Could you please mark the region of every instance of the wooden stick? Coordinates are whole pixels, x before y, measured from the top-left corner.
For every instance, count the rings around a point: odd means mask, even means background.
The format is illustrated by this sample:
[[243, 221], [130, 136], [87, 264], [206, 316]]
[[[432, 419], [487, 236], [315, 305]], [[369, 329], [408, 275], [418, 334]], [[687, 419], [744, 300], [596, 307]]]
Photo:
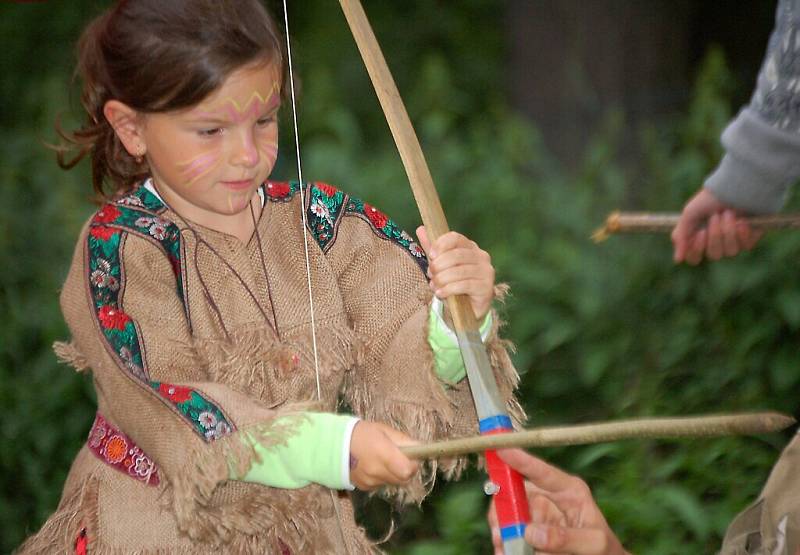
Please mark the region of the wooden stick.
[[[596, 242], [601, 242], [607, 239], [612, 233], [670, 233], [677, 223], [680, 213], [619, 212], [612, 212], [608, 217], [604, 225], [592, 234], [592, 239]], [[800, 228], [800, 213], [762, 216], [753, 216], [743, 218], [753, 229], [764, 230], [769, 230], [795, 228]]]
[[479, 452], [489, 449], [510, 448], [514, 447], [527, 448], [578, 445], [617, 441], [627, 439], [697, 438], [731, 435], [754, 435], [778, 431], [793, 425], [796, 420], [791, 416], [775, 412], [707, 416], [639, 419], [558, 427], [545, 427], [513, 433], [471, 437], [419, 445], [401, 447], [401, 451], [413, 459], [428, 459], [449, 457]]

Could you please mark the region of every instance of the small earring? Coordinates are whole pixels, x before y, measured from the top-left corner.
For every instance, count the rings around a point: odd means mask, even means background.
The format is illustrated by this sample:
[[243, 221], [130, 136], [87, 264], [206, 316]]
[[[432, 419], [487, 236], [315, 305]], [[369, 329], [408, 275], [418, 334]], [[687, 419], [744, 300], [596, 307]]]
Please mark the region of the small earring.
[[145, 151], [140, 145], [137, 150], [137, 154], [134, 157], [135, 162], [140, 165], [143, 163], [143, 157], [145, 153]]

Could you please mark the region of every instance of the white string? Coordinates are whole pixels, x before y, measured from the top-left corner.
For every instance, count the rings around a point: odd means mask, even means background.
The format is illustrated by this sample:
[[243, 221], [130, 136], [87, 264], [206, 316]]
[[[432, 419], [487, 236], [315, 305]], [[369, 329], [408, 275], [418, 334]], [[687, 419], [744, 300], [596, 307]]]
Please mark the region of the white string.
[[308, 242], [307, 219], [305, 207], [306, 206], [302, 173], [297, 114], [290, 39], [288, 18], [287, 1], [283, 0], [283, 5], [285, 25], [287, 54], [289, 73], [289, 80], [294, 131], [296, 156], [297, 169], [301, 202], [301, 209], [305, 254], [307, 285], [311, 318], [311, 326], [313, 353], [317, 393], [317, 400], [321, 401], [321, 390], [314, 308], [312, 290], [310, 260]]

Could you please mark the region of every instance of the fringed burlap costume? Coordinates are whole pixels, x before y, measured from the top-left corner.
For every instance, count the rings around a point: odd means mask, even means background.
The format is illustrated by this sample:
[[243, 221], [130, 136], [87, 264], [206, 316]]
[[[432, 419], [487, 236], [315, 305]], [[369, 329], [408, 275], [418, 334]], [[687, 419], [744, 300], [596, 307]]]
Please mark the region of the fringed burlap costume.
[[[292, 421], [275, 427], [272, 420], [309, 408], [334, 412], [343, 400], [358, 417], [386, 422], [423, 441], [476, 433], [476, 419], [466, 380], [450, 388], [435, 378], [426, 327], [430, 295], [424, 273], [426, 262], [417, 244], [379, 211], [323, 183], [305, 187], [310, 257], [322, 400], [317, 399], [298, 184], [269, 182], [263, 188], [267, 201], [252, 239], [245, 245], [235, 238], [182, 220], [144, 187], [99, 209], [82, 231], [60, 301], [73, 341], [56, 346], [59, 355], [79, 369], [91, 369], [98, 397], [98, 419], [70, 471], [59, 507], [38, 533], [21, 546], [20, 553], [71, 553], [80, 530], [86, 528], [89, 553], [365, 553], [377, 550], [354, 521], [348, 497], [315, 485], [297, 490], [276, 489], [229, 479], [231, 459], [241, 476], [252, 462], [253, 451], [244, 447], [240, 435], [244, 429], [265, 446], [274, 445], [292, 433]], [[523, 414], [511, 395], [518, 379], [495, 329], [487, 341], [502, 393], [509, 399], [509, 409], [518, 420]], [[432, 463], [411, 487], [395, 493], [404, 500], [421, 500], [432, 482], [437, 465]], [[464, 461], [448, 461], [439, 465], [449, 478], [460, 471]]]

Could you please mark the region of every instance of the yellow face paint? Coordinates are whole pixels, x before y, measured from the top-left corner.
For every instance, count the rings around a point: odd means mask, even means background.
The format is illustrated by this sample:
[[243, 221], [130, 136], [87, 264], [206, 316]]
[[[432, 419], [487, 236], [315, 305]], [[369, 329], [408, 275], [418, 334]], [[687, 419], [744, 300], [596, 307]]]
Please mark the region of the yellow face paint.
[[280, 105], [280, 92], [277, 84], [274, 84], [264, 97], [258, 91], [254, 91], [251, 96], [243, 106], [234, 98], [226, 98], [217, 106], [212, 107], [211, 111], [205, 112], [199, 112], [197, 117], [212, 119], [224, 119], [234, 124], [240, 124], [251, 119], [256, 120], [264, 114], [273, 115], [277, 110]]

